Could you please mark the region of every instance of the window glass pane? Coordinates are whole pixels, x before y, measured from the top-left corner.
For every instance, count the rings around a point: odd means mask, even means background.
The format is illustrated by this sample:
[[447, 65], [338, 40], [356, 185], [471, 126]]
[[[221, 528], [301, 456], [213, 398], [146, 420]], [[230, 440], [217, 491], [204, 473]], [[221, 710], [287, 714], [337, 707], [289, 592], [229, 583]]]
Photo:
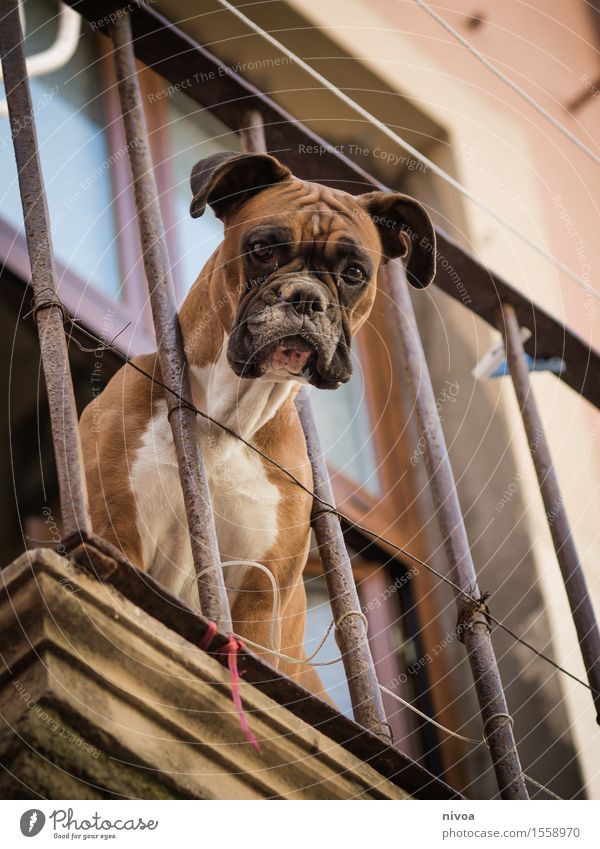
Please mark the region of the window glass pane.
[[199, 160], [217, 152], [228, 150], [239, 151], [240, 147], [238, 136], [181, 91], [177, 91], [168, 100], [168, 127], [172, 156], [171, 171], [174, 184], [173, 197], [177, 251], [177, 256], [174, 260], [175, 273], [187, 291], [195, 281], [200, 271], [223, 237], [223, 226], [208, 206], [200, 219], [192, 219], [189, 213], [191, 194], [189, 182], [192, 168]]
[[335, 390], [325, 390], [311, 389], [310, 397], [317, 424], [322, 446], [328, 460], [334, 467], [375, 495], [381, 494], [377, 468], [377, 463], [365, 393], [364, 374], [355, 346], [352, 351], [353, 375], [350, 381]]
[[[125, 151], [110, 153], [104, 131], [105, 121], [100, 93], [102, 86], [94, 35], [82, 19], [82, 34], [74, 55], [63, 68], [44, 76], [31, 79], [31, 90], [56, 257], [74, 273], [111, 296], [117, 296], [120, 286], [120, 280], [111, 177], [111, 170], [116, 157], [127, 155]], [[23, 232], [22, 214], [8, 116], [0, 115], [0, 146], [4, 149], [0, 161], [0, 171], [2, 184], [0, 214], [11, 229]], [[29, 56], [52, 45], [57, 30], [55, 18], [58, 4], [44, 0], [31, 0], [24, 5], [26, 22], [26, 50]]]
[[[307, 598], [307, 615], [305, 637], [305, 649], [309, 657], [316, 649], [327, 630], [333, 618], [324, 577], [307, 577], [305, 583]], [[342, 661], [325, 667], [317, 667], [317, 672], [329, 694], [340, 711], [352, 718], [352, 712], [351, 701]], [[323, 646], [316, 657], [315, 662], [327, 661], [338, 657], [340, 653], [332, 630]]]

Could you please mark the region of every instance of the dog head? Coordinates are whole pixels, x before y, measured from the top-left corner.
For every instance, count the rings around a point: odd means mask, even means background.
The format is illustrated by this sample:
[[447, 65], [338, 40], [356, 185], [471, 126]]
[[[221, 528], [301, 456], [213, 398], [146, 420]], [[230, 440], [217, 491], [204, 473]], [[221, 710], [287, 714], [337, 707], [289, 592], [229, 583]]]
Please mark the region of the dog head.
[[298, 179], [278, 160], [267, 154], [218, 153], [198, 162], [191, 174], [191, 216], [200, 217], [208, 204], [225, 225], [225, 238], [219, 250], [219, 291], [217, 315], [228, 338], [227, 361], [237, 376], [251, 379], [266, 376], [274, 380], [294, 380], [332, 389], [349, 380], [352, 373], [350, 353], [351, 338], [368, 317], [375, 297], [377, 271], [381, 264], [391, 258], [405, 257], [408, 280], [416, 287], [428, 286], [435, 274], [435, 232], [428, 214], [416, 200], [398, 193], [376, 191], [357, 196]]

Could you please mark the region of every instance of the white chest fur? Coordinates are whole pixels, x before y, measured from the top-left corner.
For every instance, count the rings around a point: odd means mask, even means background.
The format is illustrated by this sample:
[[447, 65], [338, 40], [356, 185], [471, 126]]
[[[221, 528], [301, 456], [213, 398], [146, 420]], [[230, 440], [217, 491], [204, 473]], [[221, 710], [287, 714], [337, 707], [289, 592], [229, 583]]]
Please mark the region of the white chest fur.
[[[131, 470], [131, 482], [136, 504], [138, 529], [141, 536], [146, 566], [154, 577], [192, 606], [197, 605], [192, 558], [182, 494], [170, 428], [167, 419], [165, 402], [161, 402], [146, 430]], [[271, 483], [258, 456], [242, 443], [225, 433], [202, 439], [203, 426], [199, 422], [199, 438], [210, 493], [221, 560], [263, 560], [277, 538], [277, 514], [280, 495], [278, 488]], [[193, 394], [196, 405], [247, 438], [273, 416], [292, 388], [292, 384], [241, 380], [234, 375], [224, 359], [220, 358], [219, 362], [193, 373]], [[244, 577], [244, 566], [232, 566], [224, 571], [231, 604]]]

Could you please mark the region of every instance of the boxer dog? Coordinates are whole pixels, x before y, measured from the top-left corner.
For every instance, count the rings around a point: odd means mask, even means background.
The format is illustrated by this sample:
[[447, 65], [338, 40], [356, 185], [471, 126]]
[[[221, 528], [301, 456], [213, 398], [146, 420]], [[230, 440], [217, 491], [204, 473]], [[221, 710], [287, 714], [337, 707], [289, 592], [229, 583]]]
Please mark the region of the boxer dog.
[[[332, 391], [351, 378], [351, 339], [368, 317], [375, 297], [378, 267], [389, 258], [406, 257], [407, 276], [414, 287], [429, 285], [435, 272], [435, 232], [425, 209], [413, 199], [402, 194], [377, 191], [357, 196], [298, 179], [272, 155], [219, 153], [199, 162], [191, 172], [192, 217], [201, 217], [208, 203], [225, 225], [224, 239], [208, 261], [183, 303], [179, 316], [194, 405], [245, 438], [310, 488], [313, 476], [294, 399], [302, 383]], [[120, 548], [129, 560], [150, 574], [193, 607], [199, 605], [181, 487], [163, 390], [126, 364], [82, 414], [81, 428], [94, 531]], [[302, 576], [309, 550], [311, 498], [282, 472], [232, 436], [198, 416], [197, 433], [208, 479], [221, 561], [258, 561], [270, 570], [278, 587], [279, 609], [272, 629], [273, 590], [267, 575], [246, 563], [224, 568], [235, 633], [303, 661], [306, 599]], [[267, 653], [264, 657], [316, 693], [323, 690], [311, 667], [283, 662]], [[135, 359], [145, 371], [159, 376], [156, 352]]]

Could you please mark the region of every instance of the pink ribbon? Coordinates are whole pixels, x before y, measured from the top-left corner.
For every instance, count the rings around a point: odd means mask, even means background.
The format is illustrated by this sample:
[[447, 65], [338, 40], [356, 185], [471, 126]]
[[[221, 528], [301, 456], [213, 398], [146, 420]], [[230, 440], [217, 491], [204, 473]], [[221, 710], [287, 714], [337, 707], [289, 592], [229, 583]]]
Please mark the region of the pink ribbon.
[[[231, 693], [240, 726], [247, 740], [256, 751], [260, 751], [259, 745], [249, 726], [241, 698], [240, 687], [241, 679], [239, 673], [237, 662], [238, 651], [244, 648], [243, 643], [236, 638], [233, 634], [229, 634], [227, 644], [219, 651], [227, 655], [227, 661], [231, 679]], [[209, 621], [207, 630], [199, 646], [203, 651], [208, 651], [218, 629], [214, 622]]]

